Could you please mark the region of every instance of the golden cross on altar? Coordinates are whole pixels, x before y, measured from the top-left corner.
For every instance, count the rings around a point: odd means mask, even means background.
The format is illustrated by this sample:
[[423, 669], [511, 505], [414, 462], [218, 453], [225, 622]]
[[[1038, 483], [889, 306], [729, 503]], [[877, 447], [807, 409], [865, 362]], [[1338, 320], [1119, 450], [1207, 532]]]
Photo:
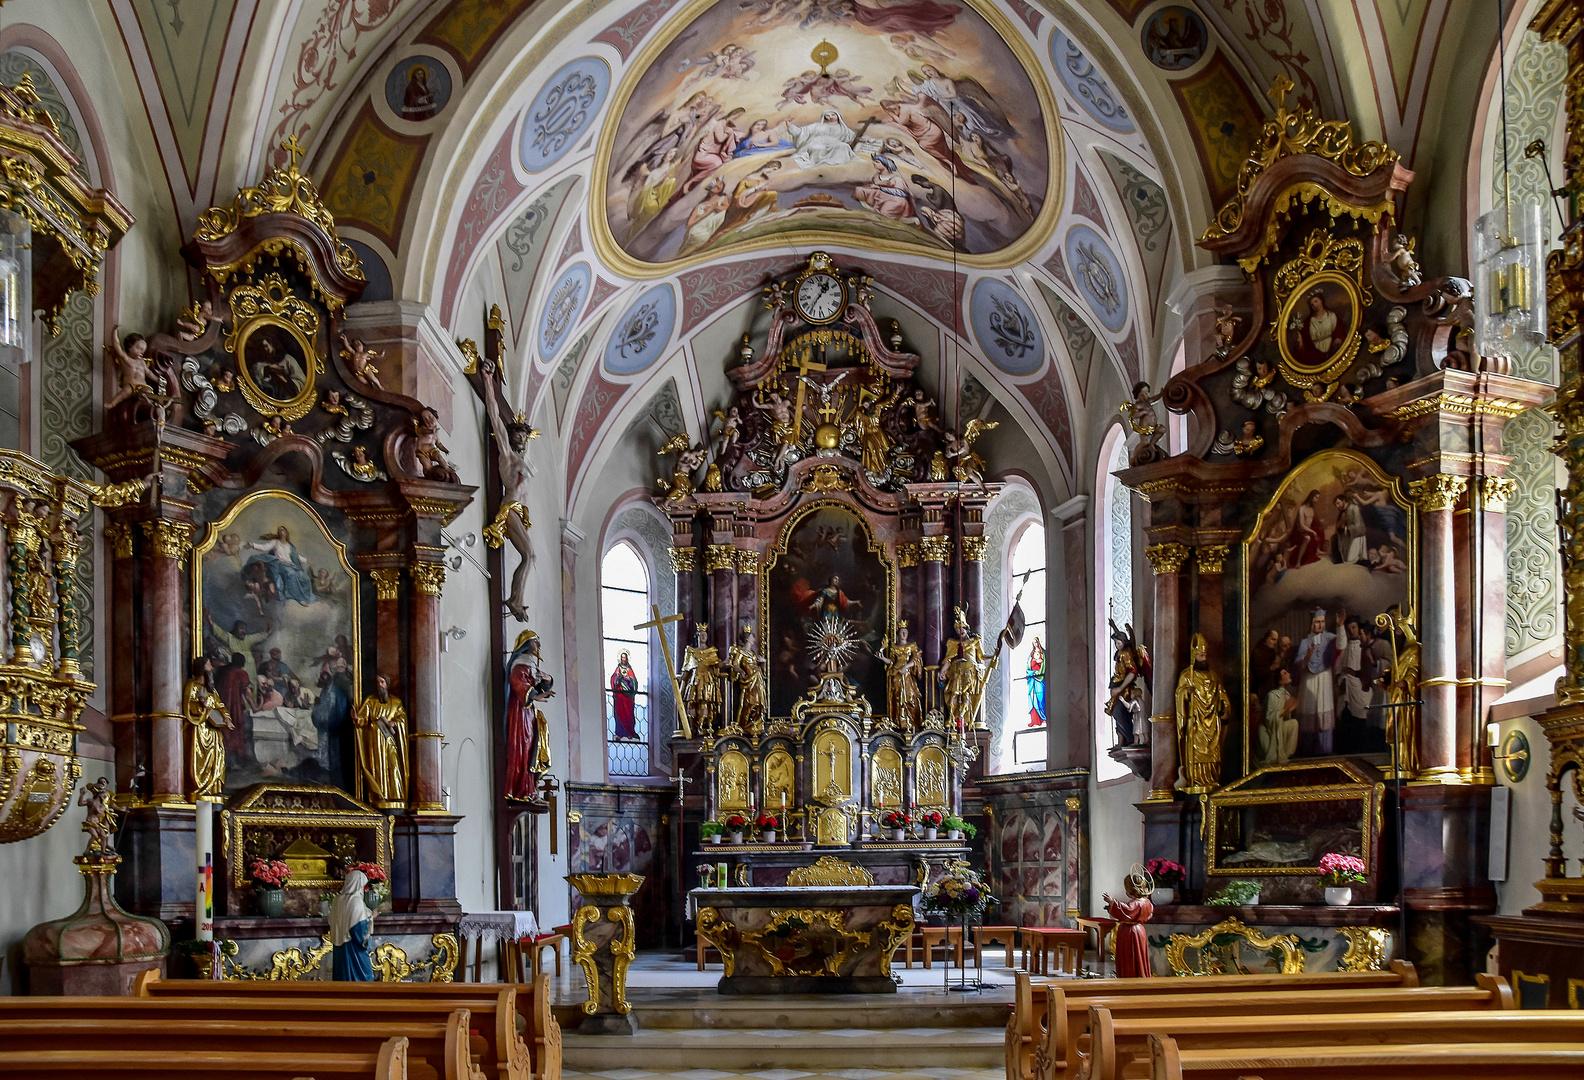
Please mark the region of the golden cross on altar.
[[293, 171], [297, 171], [299, 158], [306, 152], [296, 138], [294, 134], [281, 143], [281, 149], [286, 151], [291, 157], [290, 167]]
[[832, 402], [829, 398], [825, 398], [824, 403], [818, 411], [821, 417], [828, 423], [834, 423], [834, 419], [839, 410], [837, 405]]
[[677, 732], [684, 738], [692, 738], [692, 729], [685, 711], [685, 703], [676, 676], [676, 666], [673, 660], [668, 640], [664, 631], [667, 624], [679, 622], [684, 618], [680, 613], [662, 617], [658, 605], [652, 605], [653, 619], [649, 622], [634, 625], [634, 629], [655, 629], [658, 633], [663, 656], [672, 687], [679, 722]]
[[801, 373], [796, 394], [792, 437], [794, 444], [798, 442], [800, 437], [808, 373], [813, 372], [823, 372], [829, 369], [827, 365], [813, 362], [811, 353], [806, 352], [792, 365]]

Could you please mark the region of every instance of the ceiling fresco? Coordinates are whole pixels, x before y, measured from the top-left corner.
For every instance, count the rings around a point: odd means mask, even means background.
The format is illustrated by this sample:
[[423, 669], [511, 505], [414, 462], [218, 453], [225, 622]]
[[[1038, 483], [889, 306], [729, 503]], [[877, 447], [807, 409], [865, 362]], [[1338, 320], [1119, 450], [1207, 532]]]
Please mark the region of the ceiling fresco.
[[1028, 43], [999, 12], [959, 0], [883, 4], [878, 0], [703, 0], [683, 12], [637, 57], [612, 106], [619, 122], [606, 126], [595, 168], [596, 246], [609, 264], [633, 276], [653, 276], [729, 252], [841, 235], [876, 249], [978, 257], [982, 265], [1011, 265], [1041, 244], [1059, 211], [1060, 145], [1053, 99]]

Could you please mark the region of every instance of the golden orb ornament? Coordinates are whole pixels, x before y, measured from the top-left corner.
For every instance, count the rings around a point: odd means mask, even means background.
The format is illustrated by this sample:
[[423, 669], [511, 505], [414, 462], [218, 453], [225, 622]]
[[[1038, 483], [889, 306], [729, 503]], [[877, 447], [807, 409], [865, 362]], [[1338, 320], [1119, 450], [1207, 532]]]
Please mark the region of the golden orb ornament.
[[840, 431], [836, 425], [829, 423], [822, 423], [816, 429], [814, 435], [816, 446], [821, 449], [832, 450], [837, 448], [840, 440]]

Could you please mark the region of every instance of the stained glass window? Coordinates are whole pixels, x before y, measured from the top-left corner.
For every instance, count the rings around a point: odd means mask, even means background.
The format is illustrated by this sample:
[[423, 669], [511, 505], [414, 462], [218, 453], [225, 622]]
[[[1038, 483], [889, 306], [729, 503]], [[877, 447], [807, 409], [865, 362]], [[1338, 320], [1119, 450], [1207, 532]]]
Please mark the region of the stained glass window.
[[650, 578], [643, 560], [631, 543], [617, 542], [605, 554], [601, 567], [602, 667], [604, 688], [608, 775], [629, 777], [650, 775], [649, 658], [649, 631], [635, 628], [651, 619]]
[[1021, 594], [1020, 604], [1025, 618], [1025, 630], [1021, 642], [1011, 652], [1007, 662], [1011, 685], [1004, 715], [1004, 730], [1012, 735], [1011, 771], [1025, 771], [1043, 767], [1047, 759], [1046, 709], [1046, 648], [1048, 640], [1046, 621], [1046, 532], [1040, 523], [1034, 522], [1026, 526], [1016, 541], [1009, 561], [1010, 575], [1007, 596], [1016, 598]]

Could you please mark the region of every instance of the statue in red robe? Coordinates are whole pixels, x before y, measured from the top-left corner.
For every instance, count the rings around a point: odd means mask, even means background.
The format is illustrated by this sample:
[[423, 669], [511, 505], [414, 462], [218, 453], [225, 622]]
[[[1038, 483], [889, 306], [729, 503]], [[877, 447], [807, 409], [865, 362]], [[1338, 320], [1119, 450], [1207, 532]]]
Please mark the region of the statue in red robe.
[[1153, 916], [1153, 904], [1149, 898], [1148, 875], [1130, 874], [1126, 883], [1127, 901], [1116, 899], [1107, 894], [1102, 895], [1108, 913], [1116, 921], [1114, 954], [1117, 978], [1153, 977], [1145, 925]]
[[546, 748], [538, 745], [546, 734], [536, 720], [535, 702], [554, 697], [553, 679], [544, 669], [541, 662], [539, 638], [535, 632], [526, 630], [519, 636], [516, 647], [507, 662], [506, 747], [507, 758], [506, 797], [510, 800], [527, 803], [530, 811], [548, 810], [548, 804], [537, 793], [540, 772], [535, 763], [547, 758]]

